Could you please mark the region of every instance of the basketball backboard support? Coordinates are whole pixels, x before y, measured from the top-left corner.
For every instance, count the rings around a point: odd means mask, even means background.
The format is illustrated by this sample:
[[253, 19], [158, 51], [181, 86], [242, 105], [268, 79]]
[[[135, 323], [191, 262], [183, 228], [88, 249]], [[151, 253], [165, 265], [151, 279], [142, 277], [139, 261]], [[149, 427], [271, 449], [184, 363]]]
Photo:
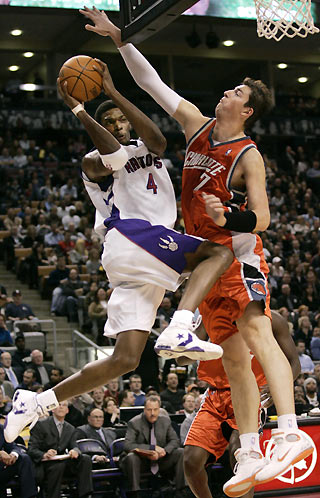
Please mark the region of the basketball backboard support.
[[122, 41], [137, 43], [141, 42], [173, 21], [199, 0], [120, 0], [120, 19], [121, 25]]

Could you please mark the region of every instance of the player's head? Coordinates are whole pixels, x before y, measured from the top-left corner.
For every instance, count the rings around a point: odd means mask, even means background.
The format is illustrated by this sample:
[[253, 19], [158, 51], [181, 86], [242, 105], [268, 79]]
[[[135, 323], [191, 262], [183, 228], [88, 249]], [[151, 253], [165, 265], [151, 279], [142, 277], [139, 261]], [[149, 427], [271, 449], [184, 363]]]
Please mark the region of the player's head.
[[113, 101], [109, 100], [104, 102], [100, 104], [96, 111], [95, 116], [95, 120], [111, 133], [123, 146], [129, 143], [130, 137], [131, 125], [126, 117], [120, 109], [116, 105]]
[[227, 118], [230, 120], [242, 123], [244, 129], [251, 128], [255, 121], [270, 110], [272, 106], [272, 96], [270, 91], [262, 81], [253, 79], [246, 77], [242, 83], [233, 89], [224, 92], [224, 97], [221, 99], [216, 108], [216, 112], [217, 118]]

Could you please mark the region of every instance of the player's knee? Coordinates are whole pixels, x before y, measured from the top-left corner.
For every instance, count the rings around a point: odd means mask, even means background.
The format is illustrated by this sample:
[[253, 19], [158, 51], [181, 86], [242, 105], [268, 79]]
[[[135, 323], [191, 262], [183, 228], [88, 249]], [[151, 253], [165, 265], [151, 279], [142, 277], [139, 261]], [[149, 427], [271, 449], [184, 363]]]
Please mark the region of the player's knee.
[[217, 258], [219, 257], [222, 263], [226, 269], [230, 266], [233, 260], [234, 256], [232, 252], [228, 247], [221, 245], [215, 244], [215, 247], [213, 247], [213, 255]]
[[203, 466], [203, 464], [200, 458], [198, 458], [197, 451], [197, 447], [189, 446], [185, 446], [184, 451], [183, 461], [184, 465], [184, 470], [186, 477], [190, 479], [194, 476], [198, 475], [199, 472]]
[[[122, 370], [124, 374], [131, 371], [136, 369], [138, 366], [140, 362], [140, 357], [142, 356], [135, 351], [130, 351], [130, 354], [120, 354], [116, 350], [110, 358], [117, 366], [120, 365]], [[108, 367], [109, 369], [109, 364]]]

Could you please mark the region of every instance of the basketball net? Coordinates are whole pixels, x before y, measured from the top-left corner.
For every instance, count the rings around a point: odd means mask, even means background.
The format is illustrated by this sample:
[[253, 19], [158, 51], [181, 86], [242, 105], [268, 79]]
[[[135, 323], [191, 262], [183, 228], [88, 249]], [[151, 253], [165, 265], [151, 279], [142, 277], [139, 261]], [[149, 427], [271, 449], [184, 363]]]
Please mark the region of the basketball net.
[[311, 12], [311, 0], [255, 0], [256, 13], [257, 17], [257, 30], [258, 36], [279, 41], [285, 36], [292, 38], [296, 36], [305, 37], [309, 34], [319, 33], [319, 29], [315, 27]]

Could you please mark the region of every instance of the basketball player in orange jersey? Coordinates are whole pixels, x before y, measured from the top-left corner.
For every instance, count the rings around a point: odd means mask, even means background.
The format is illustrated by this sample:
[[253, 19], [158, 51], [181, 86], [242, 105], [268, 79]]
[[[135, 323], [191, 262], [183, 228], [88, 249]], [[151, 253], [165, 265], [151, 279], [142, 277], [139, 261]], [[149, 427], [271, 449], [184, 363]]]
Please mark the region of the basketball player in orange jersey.
[[[210, 454], [214, 455], [216, 461], [221, 457], [229, 444], [229, 451], [231, 467], [233, 468], [235, 463], [234, 453], [239, 451], [239, 435], [231, 401], [230, 386], [220, 359], [214, 361], [200, 362], [198, 368], [198, 377], [202, 380], [208, 382], [210, 386], [204, 395], [204, 399], [198, 412], [192, 423], [185, 441], [184, 456], [184, 466], [186, 478], [193, 493], [199, 498], [211, 498], [205, 466]], [[287, 322], [279, 313], [272, 311], [272, 331], [276, 340], [289, 361], [294, 379], [299, 375], [301, 368], [295, 345], [289, 331]], [[214, 322], [215, 329], [208, 328], [210, 338], [218, 342], [237, 332], [235, 325], [226, 320], [224, 315], [218, 316], [218, 309]], [[272, 405], [272, 401], [266, 393], [267, 389], [265, 376], [257, 360], [253, 356], [252, 361], [252, 369], [256, 377], [257, 384], [264, 393], [262, 396], [264, 408]], [[211, 320], [206, 321], [206, 314], [203, 318], [203, 326], [197, 334], [203, 341], [206, 337], [205, 327], [212, 327]], [[176, 360], [179, 366], [189, 364], [193, 362], [187, 358], [180, 357]], [[244, 496], [248, 498], [252, 498], [254, 491], [252, 487]]]
[[[186, 156], [182, 182], [182, 209], [187, 233], [200, 236], [225, 245], [233, 251], [235, 261], [214, 286], [211, 293], [200, 311], [210, 302], [207, 312], [211, 315], [218, 308], [231, 323], [235, 322], [240, 333], [234, 334], [221, 343], [224, 351], [223, 364], [230, 383], [233, 406], [240, 434], [241, 449], [237, 454], [238, 465], [236, 475], [225, 484], [224, 491], [228, 496], [240, 496], [258, 483], [268, 482], [297, 462], [312, 453], [313, 447], [297, 426], [294, 405], [292, 373], [288, 362], [272, 334], [267, 283], [268, 268], [264, 258], [261, 239], [255, 232], [267, 230], [270, 219], [268, 202], [265, 185], [265, 170], [263, 160], [253, 141], [243, 131], [272, 107], [271, 93], [262, 82], [247, 78], [233, 89], [226, 91], [216, 107], [216, 119], [211, 119], [203, 115], [196, 106], [182, 98], [162, 81], [156, 71], [133, 45], [121, 43], [121, 30], [112, 24], [104, 12], [100, 12], [93, 7], [81, 10], [95, 25], [86, 25], [86, 29], [112, 38], [137, 84], [151, 95], [163, 109], [178, 121], [184, 131], [187, 142]], [[278, 416], [278, 428], [271, 433], [276, 448], [270, 461], [265, 462], [259, 446], [258, 426], [259, 392], [254, 374], [251, 369], [251, 350], [264, 370]], [[170, 335], [179, 334], [192, 320], [191, 310], [180, 305], [169, 326], [157, 340], [156, 349], [161, 355], [170, 345]]]

